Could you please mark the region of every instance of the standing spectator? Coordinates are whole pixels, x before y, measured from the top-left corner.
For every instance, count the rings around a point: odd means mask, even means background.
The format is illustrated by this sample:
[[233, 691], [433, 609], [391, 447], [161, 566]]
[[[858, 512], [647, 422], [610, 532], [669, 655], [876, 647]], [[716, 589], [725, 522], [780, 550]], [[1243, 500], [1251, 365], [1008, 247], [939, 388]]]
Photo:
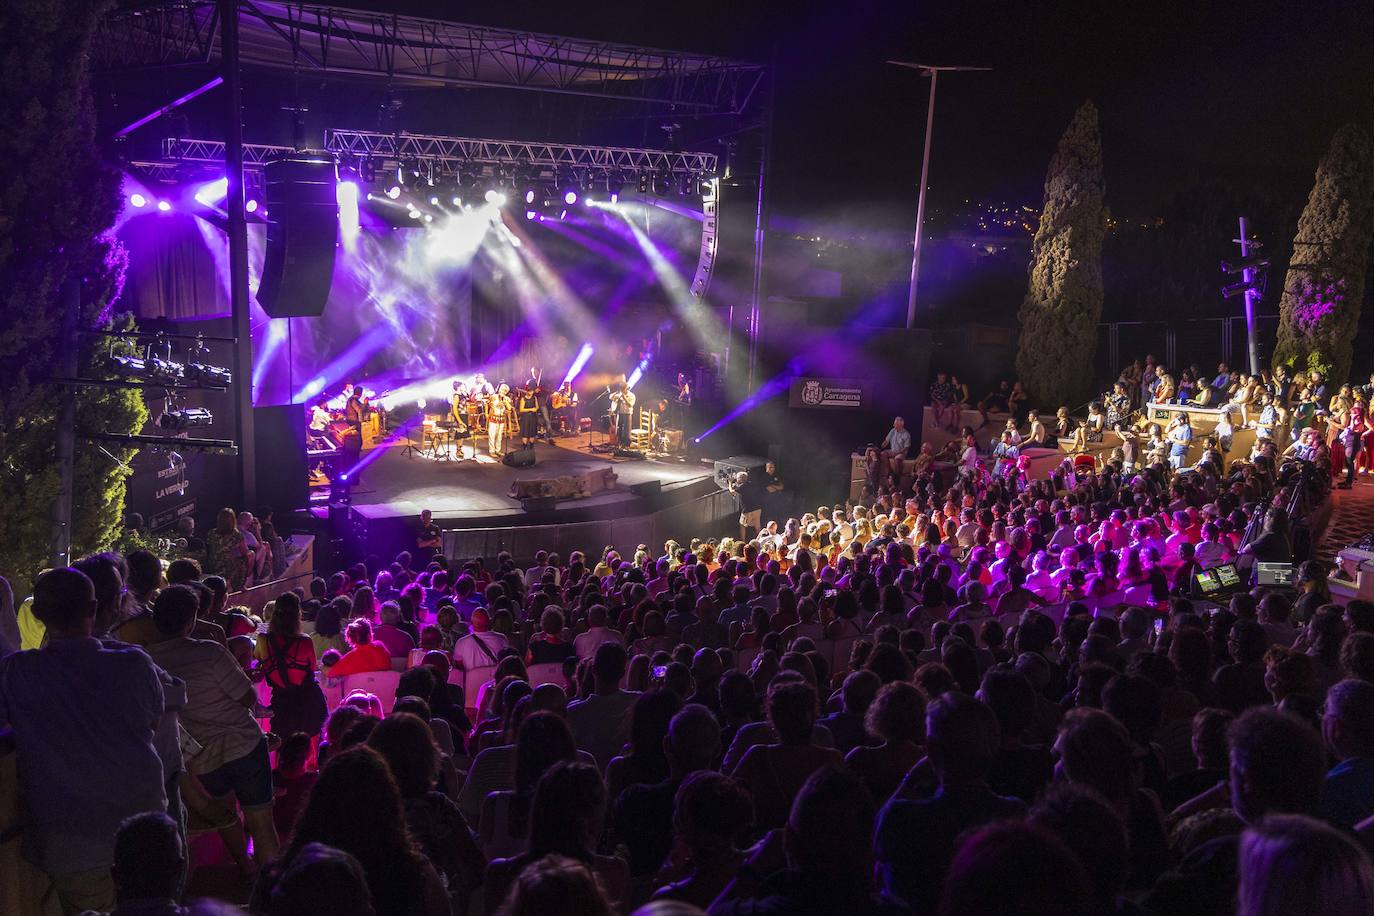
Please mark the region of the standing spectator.
[[426, 561], [431, 557], [442, 552], [442, 533], [439, 527], [434, 524], [431, 510], [425, 508], [420, 514], [420, 524], [416, 538], [417, 556]]
[[18, 652], [0, 661], [0, 720], [13, 727], [21, 784], [29, 811], [27, 835], [35, 864], [50, 876], [64, 911], [109, 910], [115, 905], [115, 887], [111, 877], [116, 829], [128, 816], [166, 809], [162, 764], [154, 744], [154, 734], [163, 715], [163, 689], [156, 669], [143, 650], [102, 644], [91, 636], [98, 602], [90, 579], [75, 569], [61, 568], [42, 573], [34, 587], [33, 614], [47, 629], [47, 643], [43, 648]]
[[253, 840], [254, 859], [261, 868], [276, 856], [278, 841], [272, 818], [273, 790], [271, 764], [266, 739], [252, 715], [258, 699], [255, 687], [227, 649], [214, 642], [189, 638], [195, 623], [198, 600], [194, 592], [182, 584], [164, 589], [154, 603], [153, 618], [164, 639], [147, 647], [149, 653], [158, 665], [187, 684], [187, 703], [180, 715], [184, 728], [201, 747], [188, 762], [188, 767], [212, 799], [224, 801], [234, 798], [242, 810], [246, 827]]
[[328, 712], [324, 696], [315, 678], [316, 658], [313, 640], [301, 633], [300, 602], [296, 593], [287, 592], [277, 598], [275, 611], [268, 627], [268, 632], [258, 637], [254, 650], [258, 670], [264, 677], [271, 689], [271, 704], [274, 712], [272, 724], [277, 734], [286, 735], [302, 732], [313, 737], [319, 734]]

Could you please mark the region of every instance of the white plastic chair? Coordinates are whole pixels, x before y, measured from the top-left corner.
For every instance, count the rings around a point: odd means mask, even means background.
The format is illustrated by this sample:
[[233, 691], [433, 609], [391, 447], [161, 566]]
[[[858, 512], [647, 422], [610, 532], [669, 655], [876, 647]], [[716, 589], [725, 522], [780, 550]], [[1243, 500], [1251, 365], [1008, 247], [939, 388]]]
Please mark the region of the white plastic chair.
[[375, 671], [352, 674], [343, 678], [342, 688], [342, 697], [346, 698], [356, 690], [362, 690], [377, 696], [385, 713], [389, 713], [394, 704], [401, 673], [397, 671]]

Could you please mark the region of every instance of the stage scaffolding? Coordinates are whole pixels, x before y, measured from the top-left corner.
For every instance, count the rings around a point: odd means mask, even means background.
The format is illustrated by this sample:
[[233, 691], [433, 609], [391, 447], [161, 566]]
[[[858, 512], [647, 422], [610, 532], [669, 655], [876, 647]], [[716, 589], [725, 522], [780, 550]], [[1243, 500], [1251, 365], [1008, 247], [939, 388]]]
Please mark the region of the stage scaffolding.
[[[482, 88], [584, 97], [626, 107], [628, 115], [723, 119], [717, 140], [761, 132], [754, 220], [753, 284], [747, 326], [752, 381], [764, 290], [761, 285], [771, 98], [769, 66], [722, 57], [315, 4], [246, 0], [133, 0], [119, 3], [103, 22], [92, 49], [94, 68], [106, 74], [168, 67], [211, 69], [223, 84], [225, 141], [168, 141], [213, 149], [226, 168], [231, 300], [238, 344], [233, 369], [237, 378], [251, 377], [244, 191], [264, 161], [285, 148], [243, 143], [240, 71], [245, 66], [354, 78], [371, 78], [394, 86]], [[331, 130], [329, 139], [345, 157], [396, 155], [415, 149], [415, 158], [462, 159], [490, 164], [512, 163], [711, 178], [722, 172], [713, 154]], [[245, 505], [256, 505], [251, 401], [243, 392], [236, 400], [240, 485]], [[713, 181], [705, 203], [707, 227], [693, 292], [701, 296], [716, 252], [716, 198], [721, 182]], [[177, 163], [198, 161], [193, 148], [177, 146], [159, 162], [134, 162], [161, 178], [173, 177]], [[125, 129], [132, 131], [218, 84], [213, 81]]]

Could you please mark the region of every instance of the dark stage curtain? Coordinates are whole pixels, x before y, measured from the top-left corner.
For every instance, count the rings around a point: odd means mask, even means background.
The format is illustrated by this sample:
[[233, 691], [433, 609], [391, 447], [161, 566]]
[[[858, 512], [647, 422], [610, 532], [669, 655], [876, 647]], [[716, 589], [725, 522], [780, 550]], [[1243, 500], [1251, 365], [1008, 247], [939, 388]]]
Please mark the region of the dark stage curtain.
[[[141, 319], [163, 318], [177, 320], [210, 318], [229, 314], [230, 305], [217, 268], [216, 255], [209, 247], [196, 217], [185, 214], [143, 214], [128, 220], [116, 233], [130, 254], [120, 303]], [[216, 229], [210, 228], [220, 242], [224, 236]]]

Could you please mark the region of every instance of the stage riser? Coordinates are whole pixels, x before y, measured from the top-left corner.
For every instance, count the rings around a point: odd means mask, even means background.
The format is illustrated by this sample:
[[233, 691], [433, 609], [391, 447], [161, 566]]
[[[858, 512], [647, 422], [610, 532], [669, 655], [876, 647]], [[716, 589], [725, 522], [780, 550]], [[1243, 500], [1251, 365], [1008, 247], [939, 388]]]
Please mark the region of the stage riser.
[[[453, 562], [480, 556], [489, 561], [502, 551], [510, 552], [518, 563], [529, 563], [537, 549], [556, 551], [565, 557], [576, 548], [596, 559], [607, 544], [631, 557], [637, 544], [644, 543], [657, 553], [667, 538], [674, 538], [685, 544], [693, 537], [718, 536], [736, 531], [737, 503], [733, 495], [718, 491], [709, 479], [663, 493], [660, 497], [607, 506], [582, 508], [567, 502], [552, 512], [515, 516], [520, 522], [514, 525], [510, 514], [488, 520], [435, 520], [444, 530], [444, 552]], [[389, 562], [402, 549], [413, 550], [418, 520], [404, 517], [368, 518], [352, 511], [350, 530], [353, 542], [349, 552], [359, 558], [373, 553]], [[679, 500], [670, 505], [663, 505], [667, 500]]]

